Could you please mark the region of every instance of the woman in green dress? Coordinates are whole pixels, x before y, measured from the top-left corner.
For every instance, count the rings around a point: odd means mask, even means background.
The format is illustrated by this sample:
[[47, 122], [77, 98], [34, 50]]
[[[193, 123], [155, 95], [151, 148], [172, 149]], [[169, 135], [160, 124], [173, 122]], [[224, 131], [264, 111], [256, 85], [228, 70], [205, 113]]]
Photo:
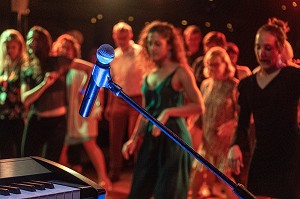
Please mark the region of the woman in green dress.
[[[185, 123], [185, 117], [195, 114], [203, 114], [204, 108], [202, 97], [198, 89], [192, 72], [188, 67], [182, 40], [177, 34], [175, 28], [170, 24], [165, 22], [155, 21], [145, 27], [140, 36], [140, 43], [143, 48], [141, 60], [146, 64], [154, 66], [144, 79], [144, 83], [142, 87], [143, 97], [143, 104], [146, 110], [159, 121], [179, 136], [182, 140], [191, 145], [191, 139]], [[160, 129], [155, 126], [141, 116], [131, 137], [123, 146], [123, 155], [127, 160], [137, 147], [139, 140], [142, 141], [134, 173], [131, 190], [128, 198], [149, 198], [153, 195], [156, 199], [163, 198], [187, 198], [191, 160], [191, 156], [166, 135], [161, 133]], [[188, 99], [190, 103], [184, 103], [184, 94]]]

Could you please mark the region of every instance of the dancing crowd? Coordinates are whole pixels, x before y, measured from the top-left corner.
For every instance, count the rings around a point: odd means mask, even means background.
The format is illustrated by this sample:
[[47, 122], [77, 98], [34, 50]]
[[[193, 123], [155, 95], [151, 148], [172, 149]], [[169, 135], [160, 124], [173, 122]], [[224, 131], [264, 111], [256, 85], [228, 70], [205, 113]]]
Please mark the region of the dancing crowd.
[[[232, 41], [227, 41], [225, 34], [216, 30], [203, 35], [198, 25], [187, 26], [181, 35], [175, 26], [168, 22], [152, 21], [142, 29], [136, 42], [133, 41], [133, 31], [131, 26], [123, 21], [115, 24], [112, 31], [112, 37], [115, 43], [115, 57], [111, 64], [111, 77], [127, 95], [233, 181], [245, 185], [247, 189], [259, 199], [300, 199], [300, 144], [299, 119], [300, 71], [299, 60], [295, 59], [292, 47], [287, 38], [286, 34], [289, 30], [287, 23], [277, 18], [271, 18], [257, 30], [254, 40], [254, 50], [258, 65], [251, 71], [249, 66], [239, 65], [239, 46]], [[122, 99], [101, 88], [90, 116], [86, 118], [79, 116], [79, 109], [96, 57], [86, 60], [81, 59], [81, 41], [69, 31], [61, 35], [53, 42], [48, 30], [40, 26], [33, 26], [24, 37], [17, 29], [8, 29], [2, 32], [0, 39], [0, 159], [33, 156], [40, 156], [67, 166], [80, 173], [85, 169], [80, 160], [82, 145], [95, 169], [99, 185], [103, 186], [109, 193], [113, 188], [113, 184], [119, 180], [125, 163], [129, 161], [133, 166], [133, 178], [128, 198], [184, 199], [189, 197], [195, 199], [222, 195], [226, 198], [234, 199], [239, 197], [229, 187], [158, 128], [135, 110]], [[102, 131], [98, 124], [104, 117], [109, 123], [109, 142], [108, 163], [97, 141], [98, 133]], [[221, 191], [216, 192], [216, 184]]]

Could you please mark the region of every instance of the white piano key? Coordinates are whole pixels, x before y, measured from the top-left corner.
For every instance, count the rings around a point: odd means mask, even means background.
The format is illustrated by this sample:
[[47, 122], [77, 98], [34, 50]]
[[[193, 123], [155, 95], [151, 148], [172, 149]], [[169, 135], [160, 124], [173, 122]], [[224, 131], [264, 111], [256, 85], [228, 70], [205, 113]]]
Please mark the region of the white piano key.
[[17, 199], [36, 198], [40, 199], [41, 198], [60, 199], [80, 199], [80, 189], [66, 186], [61, 185], [57, 184], [54, 184], [54, 189], [37, 190], [36, 192], [32, 192], [23, 190], [21, 190], [21, 194], [12, 194], [11, 192], [10, 196], [0, 196], [0, 199]]

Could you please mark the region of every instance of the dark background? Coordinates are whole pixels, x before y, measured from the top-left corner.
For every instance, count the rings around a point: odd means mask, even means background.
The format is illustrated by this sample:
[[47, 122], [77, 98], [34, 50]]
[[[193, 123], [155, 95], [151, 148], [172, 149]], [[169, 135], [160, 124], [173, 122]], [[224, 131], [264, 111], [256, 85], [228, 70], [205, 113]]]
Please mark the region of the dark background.
[[[183, 29], [187, 26], [181, 24], [181, 20], [186, 20], [188, 25], [194, 24], [199, 25], [204, 35], [210, 31], [214, 30], [223, 32], [226, 36], [228, 41], [232, 41], [238, 44], [241, 52], [239, 63], [244, 65], [248, 65], [251, 69], [257, 65], [253, 50], [254, 39], [256, 30], [271, 17], [276, 17], [288, 22], [291, 30], [288, 34], [288, 38], [294, 49], [296, 58], [300, 58], [300, 0], [191, 0], [29, 0], [28, 9], [28, 14], [22, 15], [21, 20], [17, 20], [17, 14], [11, 10], [11, 0], [1, 0], [0, 7], [0, 32], [8, 28], [13, 28], [18, 29], [25, 35], [32, 25], [39, 25], [44, 27], [49, 30], [54, 40], [61, 34], [73, 29], [78, 30], [83, 33], [84, 41], [82, 48], [83, 58], [87, 58], [88, 51], [92, 48], [96, 48], [103, 43], [114, 45], [111, 35], [113, 25], [121, 20], [130, 24], [133, 28], [135, 34], [134, 39], [136, 42], [139, 33], [146, 23], [156, 19], [170, 22], [179, 28]], [[232, 31], [227, 28], [227, 23], [231, 23], [233, 27]], [[92, 18], [97, 19], [95, 24], [90, 22]], [[210, 27], [205, 26], [206, 21], [211, 23]], [[128, 16], [133, 16], [134, 20], [130, 21]], [[282, 10], [282, 5], [286, 5], [286, 10]], [[97, 17], [100, 13], [102, 17], [101, 21]], [[294, 2], [299, 5], [294, 8], [293, 3]]]

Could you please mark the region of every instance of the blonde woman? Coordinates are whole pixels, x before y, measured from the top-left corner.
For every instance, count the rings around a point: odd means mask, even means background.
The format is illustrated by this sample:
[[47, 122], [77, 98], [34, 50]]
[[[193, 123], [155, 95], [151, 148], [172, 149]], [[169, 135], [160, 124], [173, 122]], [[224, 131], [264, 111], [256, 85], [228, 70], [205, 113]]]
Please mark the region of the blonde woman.
[[3, 31], [0, 37], [0, 130], [1, 128], [0, 137], [0, 159], [5, 158], [11, 158], [20, 156], [20, 152], [21, 138], [24, 126], [23, 115], [24, 110], [21, 102], [20, 93], [20, 80], [21, 68], [28, 64], [28, 59], [25, 42], [23, 37], [19, 31], [12, 29], [8, 29]]
[[[204, 75], [208, 78], [202, 82], [200, 90], [203, 96], [205, 108], [205, 112], [201, 118], [203, 126], [202, 125], [203, 130], [202, 143], [198, 151], [202, 155], [216, 167], [230, 177], [230, 171], [227, 166], [227, 155], [235, 129], [237, 116], [237, 86], [239, 81], [234, 76], [235, 72], [235, 68], [232, 64], [229, 56], [224, 48], [220, 47], [213, 47], [208, 50], [204, 57]], [[206, 170], [199, 162], [195, 163], [198, 167], [200, 173], [196, 171], [193, 181], [193, 193], [196, 198], [197, 195], [202, 182], [206, 182], [209, 187], [211, 194], [212, 192], [212, 187], [216, 182], [215, 176]], [[236, 198], [236, 197], [229, 188], [229, 187], [225, 185], [221, 188], [225, 190], [228, 198]]]

